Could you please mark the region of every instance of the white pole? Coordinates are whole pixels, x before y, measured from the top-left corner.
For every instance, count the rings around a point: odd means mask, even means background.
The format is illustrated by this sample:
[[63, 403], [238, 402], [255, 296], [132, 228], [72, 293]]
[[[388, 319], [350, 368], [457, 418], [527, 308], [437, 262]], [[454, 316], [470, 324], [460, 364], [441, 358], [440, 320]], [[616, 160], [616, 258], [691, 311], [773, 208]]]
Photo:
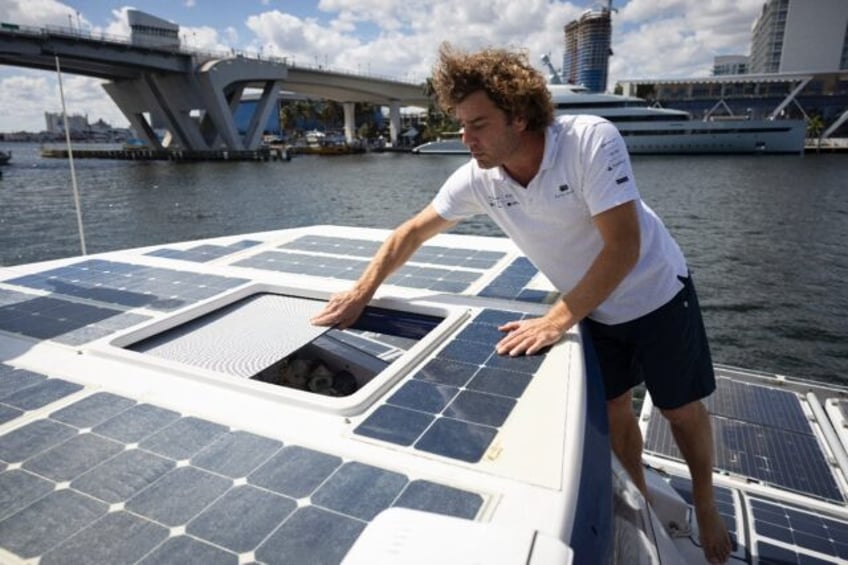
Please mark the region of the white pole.
[[68, 123], [68, 119], [63, 90], [63, 86], [59, 60], [58, 56], [55, 56], [56, 67], [57, 71], [62, 109], [65, 133], [71, 176], [74, 201], [76, 212], [79, 236], [82, 256], [87, 254], [82, 216], [74, 163], [73, 154]]

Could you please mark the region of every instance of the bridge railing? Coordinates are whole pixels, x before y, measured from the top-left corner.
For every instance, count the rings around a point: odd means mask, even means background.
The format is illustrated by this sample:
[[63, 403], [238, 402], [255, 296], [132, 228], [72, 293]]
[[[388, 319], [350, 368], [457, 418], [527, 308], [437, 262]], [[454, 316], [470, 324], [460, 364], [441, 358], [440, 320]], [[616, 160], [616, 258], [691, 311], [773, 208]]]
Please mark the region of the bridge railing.
[[405, 78], [369, 72], [355, 71], [326, 65], [297, 63], [295, 57], [279, 56], [234, 49], [227, 51], [214, 51], [191, 48], [181, 45], [173, 47], [133, 43], [129, 37], [72, 27], [49, 25], [41, 27], [22, 25], [6, 22], [0, 22], [0, 34], [21, 35], [45, 39], [53, 37], [68, 39], [80, 39], [100, 42], [115, 45], [141, 47], [145, 49], [188, 56], [203, 60], [237, 58], [266, 61], [294, 68], [315, 70], [353, 77], [362, 77], [411, 84], [420, 84], [424, 79]]

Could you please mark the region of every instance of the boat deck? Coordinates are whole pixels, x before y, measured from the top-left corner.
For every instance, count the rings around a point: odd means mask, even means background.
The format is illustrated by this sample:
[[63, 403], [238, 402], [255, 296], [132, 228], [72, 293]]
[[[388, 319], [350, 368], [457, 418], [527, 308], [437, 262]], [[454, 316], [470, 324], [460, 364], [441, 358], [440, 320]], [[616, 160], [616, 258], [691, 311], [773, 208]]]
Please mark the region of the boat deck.
[[[444, 234], [429, 242], [380, 290], [363, 326], [346, 332], [311, 327], [307, 320], [333, 292], [344, 290], [357, 277], [387, 233], [380, 230], [319, 226], [135, 249], [0, 269], [0, 563], [104, 562], [325, 563], [377, 563], [401, 555], [463, 564], [463, 554], [490, 563], [560, 563], [593, 555], [611, 534], [612, 524], [599, 518], [597, 501], [611, 481], [609, 453], [594, 427], [606, 419], [597, 408], [598, 391], [576, 330], [538, 357], [504, 358], [493, 353], [500, 323], [542, 313], [556, 296], [543, 276], [505, 239]], [[734, 558], [740, 563], [835, 562], [848, 556], [843, 392], [803, 383], [804, 395], [791, 391], [785, 382], [722, 368], [719, 390], [710, 400], [718, 449], [716, 477], [725, 516], [737, 542]], [[683, 495], [661, 519], [685, 511], [688, 480], [666, 429], [647, 398], [642, 416], [651, 475]], [[355, 392], [320, 394], [277, 381], [304, 351], [325, 351], [328, 364], [343, 362], [358, 381]], [[678, 534], [672, 541], [690, 563], [700, 558], [690, 515], [667, 527]]]

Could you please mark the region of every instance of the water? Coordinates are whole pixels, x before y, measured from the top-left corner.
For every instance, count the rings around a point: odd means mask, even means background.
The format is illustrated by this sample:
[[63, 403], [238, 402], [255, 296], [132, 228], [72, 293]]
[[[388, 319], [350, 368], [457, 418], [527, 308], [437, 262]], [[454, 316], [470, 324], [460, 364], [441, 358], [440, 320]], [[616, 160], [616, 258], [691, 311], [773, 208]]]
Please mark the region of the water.
[[[848, 188], [845, 184], [848, 155], [793, 156], [635, 156], [633, 163], [642, 196], [663, 218], [685, 252], [697, 283], [715, 362], [809, 378], [848, 383], [848, 236]], [[296, 158], [290, 162], [244, 163], [177, 163], [75, 160], [89, 252], [315, 224], [331, 224], [392, 228], [429, 202], [443, 181], [464, 157], [387, 154]], [[0, 264], [10, 265], [80, 254], [67, 160], [40, 159], [36, 145], [6, 144], [0, 148], [14, 150], [13, 166], [5, 167], [0, 182]], [[457, 232], [487, 235], [500, 233], [486, 218], [458, 225]]]

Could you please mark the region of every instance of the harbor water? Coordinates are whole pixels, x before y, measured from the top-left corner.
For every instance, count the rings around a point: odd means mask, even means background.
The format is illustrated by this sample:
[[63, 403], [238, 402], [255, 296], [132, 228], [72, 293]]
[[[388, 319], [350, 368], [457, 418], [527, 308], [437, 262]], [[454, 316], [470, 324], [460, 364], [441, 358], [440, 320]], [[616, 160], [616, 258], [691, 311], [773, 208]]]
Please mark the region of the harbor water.
[[[698, 288], [715, 362], [746, 368], [848, 384], [848, 157], [842, 153], [798, 156], [635, 156], [632, 161], [642, 196], [663, 219], [686, 254]], [[373, 153], [347, 156], [299, 156], [291, 161], [193, 163], [75, 160], [88, 253], [124, 248], [316, 224], [331, 224], [391, 228], [428, 203], [444, 179], [466, 158], [454, 156], [425, 156], [395, 153]], [[7, 266], [80, 254], [68, 160], [41, 158], [37, 144], [0, 144], [0, 149], [13, 151], [12, 165], [0, 169], [0, 264]], [[499, 236], [499, 230], [484, 217], [460, 224], [456, 232]]]

